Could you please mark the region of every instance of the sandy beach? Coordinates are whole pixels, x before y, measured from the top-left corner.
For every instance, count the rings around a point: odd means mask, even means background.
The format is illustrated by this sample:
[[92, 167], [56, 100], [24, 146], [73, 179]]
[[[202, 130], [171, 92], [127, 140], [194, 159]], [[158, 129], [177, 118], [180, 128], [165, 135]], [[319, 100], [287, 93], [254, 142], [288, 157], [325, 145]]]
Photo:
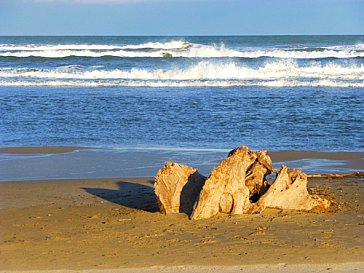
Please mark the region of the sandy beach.
[[[265, 272], [317, 272], [321, 270], [328, 272], [360, 272], [364, 267], [364, 228], [364, 187], [362, 178], [330, 179], [309, 179], [310, 191], [330, 200], [332, 204], [330, 210], [323, 214], [308, 213], [270, 209], [259, 215], [228, 216], [223, 214], [207, 220], [190, 221], [185, 214], [165, 215], [159, 213], [155, 200], [153, 189], [153, 177], [145, 178], [80, 179], [4, 182], [0, 182], [0, 219], [1, 223], [0, 264], [0, 272], [28, 271], [63, 272], [128, 272], [252, 272], [260, 271]], [[54, 148], [50, 151], [44, 148], [35, 152], [67, 152], [70, 148]], [[289, 153], [277, 155], [289, 158]]]
[[364, 6], [364, 1], [315, 0], [307, 1], [101, 0], [0, 0], [0, 273], [324, 273], [364, 273]]

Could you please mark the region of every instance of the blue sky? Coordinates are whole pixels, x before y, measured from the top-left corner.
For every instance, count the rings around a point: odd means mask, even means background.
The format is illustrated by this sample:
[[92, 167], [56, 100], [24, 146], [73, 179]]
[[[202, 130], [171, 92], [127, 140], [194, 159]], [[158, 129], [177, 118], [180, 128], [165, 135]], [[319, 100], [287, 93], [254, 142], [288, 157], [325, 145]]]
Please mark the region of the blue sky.
[[71, 0], [0, 0], [0, 35], [264, 35], [297, 34], [364, 34], [364, 0], [194, 0]]

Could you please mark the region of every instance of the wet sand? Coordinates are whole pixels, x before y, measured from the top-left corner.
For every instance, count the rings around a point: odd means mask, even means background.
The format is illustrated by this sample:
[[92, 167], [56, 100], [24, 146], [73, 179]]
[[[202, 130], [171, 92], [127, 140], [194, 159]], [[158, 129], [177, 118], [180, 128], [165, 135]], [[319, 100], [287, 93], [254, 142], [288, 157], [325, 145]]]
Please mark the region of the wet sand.
[[66, 153], [76, 151], [76, 150], [87, 149], [86, 147], [63, 146], [50, 146], [36, 147], [28, 146], [26, 147], [4, 147], [0, 148], [0, 153], [19, 154], [40, 154], [61, 153]]
[[[352, 163], [354, 165], [349, 165], [348, 168], [356, 168], [354, 167], [364, 168], [363, 165], [364, 152], [331, 152], [309, 151], [269, 151], [269, 154], [274, 162], [279, 162], [297, 160], [309, 158], [313, 159], [346, 160]], [[38, 147], [27, 146], [23, 147], [0, 147], [0, 153], [17, 154], [48, 154], [67, 153], [79, 150], [92, 149], [99, 149], [94, 147], [86, 147], [64, 146], [48, 146]]]
[[334, 160], [338, 160], [345, 161], [346, 167], [350, 169], [364, 169], [364, 152], [329, 152], [307, 151], [270, 151], [269, 154], [274, 162], [278, 162], [291, 161], [305, 159], [319, 159]]
[[[205, 272], [206, 268], [193, 266], [209, 266], [219, 272], [223, 265], [234, 272], [243, 266], [252, 265], [271, 270], [274, 265], [279, 272], [295, 268], [301, 264], [311, 264], [300, 269], [305, 269], [320, 266], [331, 268], [340, 267], [339, 263], [350, 263], [353, 268], [364, 269], [364, 217], [364, 182], [358, 178], [333, 180], [311, 179], [308, 184], [312, 191], [332, 201], [332, 208], [328, 213], [320, 214], [275, 210], [268, 210], [260, 215], [227, 216], [222, 214], [207, 220], [191, 221], [183, 214], [165, 216], [158, 212], [153, 193], [152, 179], [100, 179], [78, 180], [6, 182], [0, 183], [0, 217], [1, 221], [0, 268], [2, 272], [17, 270], [74, 270], [101, 269], [105, 270], [123, 268], [126, 273], [133, 268], [142, 268], [146, 272], [150, 272], [153, 266], [156, 271], [166, 270], [175, 271], [171, 266], [176, 266], [183, 272]], [[256, 267], [247, 267], [251, 270]]]
[[[28, 147], [0, 148], [0, 181], [11, 181], [63, 179], [89, 179], [131, 177], [152, 177], [163, 166], [166, 161], [172, 161], [192, 166], [198, 169], [200, 173], [208, 176], [212, 169], [228, 154], [229, 150], [219, 149], [194, 149], [160, 148], [111, 148], [63, 147], [54, 146], [49, 147]], [[273, 167], [278, 168], [283, 164], [291, 168], [298, 168], [307, 173], [350, 173], [364, 170], [364, 152], [325, 152], [303, 151], [274, 151], [269, 153], [273, 160]]]

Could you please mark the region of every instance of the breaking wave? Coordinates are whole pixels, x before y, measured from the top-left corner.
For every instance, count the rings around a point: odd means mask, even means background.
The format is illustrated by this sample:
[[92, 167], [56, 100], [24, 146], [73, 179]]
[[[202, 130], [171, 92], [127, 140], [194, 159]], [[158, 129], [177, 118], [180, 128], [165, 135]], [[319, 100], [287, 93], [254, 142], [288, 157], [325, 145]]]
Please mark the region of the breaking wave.
[[254, 58], [268, 57], [273, 58], [308, 59], [331, 58], [353, 58], [364, 57], [364, 44], [341, 46], [315, 47], [300, 47], [284, 48], [274, 47], [269, 49], [256, 47], [252, 48], [229, 48], [222, 44], [202, 44], [192, 43], [181, 40], [174, 40], [166, 42], [151, 42], [139, 44], [117, 45], [103, 45], [75, 44], [53, 45], [39, 45], [33, 44], [27, 45], [5, 44], [0, 44], [0, 57], [13, 57], [24, 58], [31, 57], [54, 58], [64, 58], [73, 56], [80, 57], [91, 57], [98, 58], [108, 56], [124, 58], [150, 58], [173, 57], [200, 58], [221, 58], [225, 57]]
[[181, 40], [172, 41], [163, 43], [159, 42], [151, 42], [139, 44], [121, 45], [114, 45], [110, 44], [106, 45], [100, 44], [60, 44], [56, 45], [52, 44], [46, 45], [28, 44], [24, 45], [12, 44], [0, 44], [0, 51], [8, 51], [6, 50], [15, 51], [37, 51], [60, 50], [104, 50], [127, 49], [174, 49], [190, 47], [191, 43]]
[[364, 88], [364, 83], [352, 83], [344, 81], [333, 81], [327, 80], [313, 81], [277, 80], [256, 82], [240, 81], [114, 81], [57, 81], [59, 80], [53, 81], [4, 81], [0, 80], [0, 86], [33, 86], [50, 87], [54, 86], [61, 87], [116, 87], [120, 86], [139, 87], [246, 87], [250, 86], [252, 87], [256, 86], [263, 87], [329, 87], [352, 88]]
[[0, 77], [35, 78], [70, 79], [113, 79], [168, 80], [198, 80], [202, 79], [217, 80], [243, 79], [246, 80], [257, 79], [261, 80], [268, 79], [307, 78], [333, 79], [352, 80], [364, 80], [364, 64], [359, 65], [355, 64], [348, 66], [331, 63], [332, 64], [321, 64], [313, 61], [305, 65], [300, 65], [296, 62], [292, 60], [282, 60], [280, 61], [268, 62], [264, 65], [256, 68], [238, 64], [234, 62], [223, 62], [201, 61], [185, 68], [157, 69], [141, 69], [133, 68], [129, 70], [116, 69], [112, 70], [100, 69], [86, 70], [82, 70], [82, 66], [65, 66], [55, 69], [47, 69], [25, 68], [16, 69], [8, 68], [0, 68]]
[[353, 64], [349, 66], [341, 65], [333, 63], [329, 64], [323, 64], [312, 61], [304, 65], [299, 65], [295, 60], [280, 60], [268, 63], [256, 68], [231, 62], [222, 62], [202, 61], [184, 68], [158, 69], [131, 69], [127, 70], [119, 69], [108, 70], [102, 67], [96, 67], [90, 70], [84, 70], [82, 66], [63, 66], [56, 69], [36, 69], [22, 68], [18, 69], [0, 68], [0, 85], [5, 86], [29, 85], [50, 86], [142, 86], [157, 87], [170, 86], [177, 87], [194, 86], [198, 87], [209, 86], [266, 86], [270, 87], [293, 86], [319, 86], [342, 87], [364, 87], [364, 65]]

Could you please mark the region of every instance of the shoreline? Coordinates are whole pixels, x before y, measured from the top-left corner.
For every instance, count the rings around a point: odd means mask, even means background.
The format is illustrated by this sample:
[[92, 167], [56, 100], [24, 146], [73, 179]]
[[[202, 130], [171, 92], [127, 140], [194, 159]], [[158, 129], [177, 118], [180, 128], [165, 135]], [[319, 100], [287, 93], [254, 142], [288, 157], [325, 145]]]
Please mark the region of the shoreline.
[[[207, 176], [215, 166], [225, 158], [229, 151], [218, 149], [190, 149], [168, 148], [139, 148], [135, 147], [115, 148], [100, 148], [65, 146], [48, 146], [44, 147], [12, 147], [0, 148], [0, 182], [7, 181], [12, 181], [56, 179], [84, 179], [131, 177], [152, 177], [168, 160], [195, 167], [201, 173]], [[327, 173], [348, 173], [364, 171], [364, 152], [326, 152], [304, 151], [267, 151], [273, 161], [273, 167], [278, 168], [283, 164], [291, 168], [298, 168], [308, 174]]]
[[[159, 212], [155, 201], [152, 178], [119, 178], [117, 179], [95, 179], [59, 180], [24, 182], [8, 182], [0, 183], [0, 217], [2, 224], [0, 250], [0, 271], [45, 271], [100, 270], [104, 272], [137, 272], [136, 268], [144, 268], [142, 272], [173, 272], [173, 269], [180, 267], [182, 272], [219, 272], [219, 268], [233, 272], [242, 267], [249, 272], [253, 272], [252, 268], [261, 267], [261, 272], [291, 272], [294, 268], [298, 272], [313, 272], [331, 267], [334, 273], [336, 268], [345, 268], [348, 263], [356, 263], [353, 268], [364, 268], [363, 220], [364, 186], [360, 178], [349, 178], [333, 180], [323, 179], [309, 179], [309, 190], [333, 202], [329, 212], [320, 214], [270, 209], [261, 214], [228, 216], [224, 213], [210, 219], [193, 221], [184, 214], [163, 215]], [[310, 264], [300, 268], [299, 264]]]
[[[75, 146], [13, 146], [11, 147], [0, 147], [0, 153], [9, 154], [24, 154], [22, 155], [29, 154], [47, 154], [66, 153], [73, 152], [79, 150], [90, 149], [90, 148], [91, 147]], [[95, 149], [96, 148], [91, 148], [91, 149]]]
[[[50, 145], [48, 146], [0, 146], [0, 153], [17, 154], [39, 154], [62, 153], [67, 153], [82, 150], [95, 150], [132, 151], [144, 151], [142, 150], [151, 151], [190, 151], [213, 152], [222, 152], [227, 153], [235, 148], [227, 149], [229, 148], [195, 148], [160, 146], [145, 147], [141, 146], [115, 146], [117, 147], [109, 146], [76, 146], [72, 145], [68, 146], [58, 145]], [[330, 151], [308, 150], [268, 150], [268, 152], [276, 155], [281, 159], [293, 159], [291, 158], [299, 159], [303, 156], [312, 156], [315, 158], [333, 158], [346, 159], [350, 156], [357, 156], [359, 155], [364, 156], [364, 151]]]

